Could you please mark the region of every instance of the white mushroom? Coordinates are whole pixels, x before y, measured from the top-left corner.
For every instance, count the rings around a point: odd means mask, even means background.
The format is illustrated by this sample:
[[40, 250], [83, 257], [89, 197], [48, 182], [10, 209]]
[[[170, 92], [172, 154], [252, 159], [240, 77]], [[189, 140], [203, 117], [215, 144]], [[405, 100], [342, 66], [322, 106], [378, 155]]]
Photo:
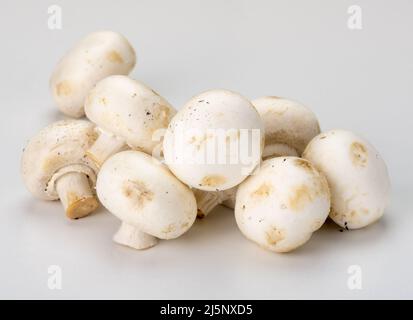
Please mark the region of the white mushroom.
[[237, 185], [247, 177], [259, 163], [264, 142], [263, 125], [258, 113], [248, 100], [236, 93], [226, 90], [212, 90], [200, 94], [191, 99], [176, 115], [172, 120], [165, 135], [163, 143], [163, 150], [166, 162], [173, 173], [182, 181], [192, 187], [206, 191], [216, 191], [229, 189]]
[[186, 232], [192, 225], [195, 220], [197, 211], [196, 200], [191, 190], [181, 182], [162, 164], [154, 158], [142, 152], [129, 150], [118, 153], [106, 160], [99, 173], [96, 187], [98, 197], [103, 205], [113, 214], [122, 220], [122, 225], [114, 237], [115, 242], [137, 249], [143, 249], [151, 247], [157, 243], [157, 239], [174, 239]]
[[85, 151], [96, 141], [96, 135], [93, 124], [85, 120], [64, 120], [52, 124], [42, 130], [30, 140], [22, 156], [21, 168], [24, 181], [29, 191], [38, 198], [46, 200], [55, 200], [60, 199], [64, 207], [67, 217], [75, 219], [85, 216], [97, 208], [98, 204], [93, 191], [96, 179], [95, 171], [85, 159]]
[[332, 199], [332, 205], [330, 216], [337, 224], [346, 229], [355, 229], [364, 227], [378, 220], [383, 214], [388, 201], [390, 190], [390, 181], [386, 165], [376, 149], [368, 142], [350, 131], [340, 130], [331, 130], [314, 138], [303, 153], [303, 157], [311, 161], [326, 177], [330, 187]]
[[89, 34], [75, 45], [60, 61], [53, 72], [50, 82], [50, 85], [53, 97], [57, 105], [62, 112], [69, 116], [78, 118], [84, 116], [84, 101], [89, 90], [100, 80], [110, 75], [121, 74], [126, 75], [132, 70], [136, 62], [136, 55], [134, 50], [127, 40], [121, 35], [117, 33], [109, 31], [102, 31]]
[[114, 75], [106, 78], [102, 80], [92, 89], [87, 98], [85, 104], [85, 111], [88, 118], [97, 125], [99, 133], [99, 138], [87, 153], [91, 160], [93, 160], [98, 167], [111, 155], [119, 151], [123, 150], [126, 146], [143, 151], [150, 154], [159, 143], [153, 136], [159, 130], [166, 129], [171, 119], [176, 112], [174, 108], [163, 98], [145, 84], [122, 75]]
[[329, 189], [325, 178], [309, 161], [295, 157], [278, 157], [264, 161], [260, 168], [238, 187], [235, 210], [236, 221], [242, 233], [249, 239], [267, 249], [278, 252], [288, 252], [302, 245], [309, 240], [313, 232], [320, 228], [328, 216], [330, 205]]
[[259, 113], [265, 125], [265, 146], [263, 154], [263, 159], [279, 156], [300, 156], [311, 139], [315, 136], [320, 133], [320, 129], [318, 121], [314, 113], [307, 107], [293, 100], [271, 96], [267, 96], [251, 101]]

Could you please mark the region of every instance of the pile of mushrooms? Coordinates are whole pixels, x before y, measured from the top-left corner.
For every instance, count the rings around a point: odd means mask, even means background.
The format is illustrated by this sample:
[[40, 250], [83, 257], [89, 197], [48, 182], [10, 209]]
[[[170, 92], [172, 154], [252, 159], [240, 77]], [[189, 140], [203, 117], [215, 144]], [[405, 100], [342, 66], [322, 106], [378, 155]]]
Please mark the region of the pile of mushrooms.
[[22, 176], [27, 189], [36, 197], [43, 200], [60, 200], [68, 218], [77, 219], [89, 215], [101, 204], [111, 213], [121, 220], [120, 228], [113, 238], [115, 242], [136, 249], [145, 249], [154, 246], [161, 239], [174, 239], [186, 233], [198, 218], [204, 218], [220, 204], [234, 209], [236, 222], [243, 236], [262, 247], [275, 252], [289, 252], [305, 244], [329, 217], [342, 228], [347, 230], [363, 228], [378, 220], [382, 216], [387, 205], [390, 191], [390, 181], [386, 166], [378, 152], [369, 142], [348, 130], [321, 131], [316, 115], [308, 107], [290, 99], [268, 96], [251, 101], [239, 94], [228, 90], [209, 90], [194, 96], [178, 111], [165, 99], [147, 85], [128, 76], [136, 64], [135, 50], [123, 35], [109, 31], [91, 33], [77, 43], [60, 61], [52, 74], [50, 84], [52, 94], [57, 106], [66, 116], [85, 119], [69, 119], [56, 122], [43, 129], [29, 141], [23, 153], [21, 164]]

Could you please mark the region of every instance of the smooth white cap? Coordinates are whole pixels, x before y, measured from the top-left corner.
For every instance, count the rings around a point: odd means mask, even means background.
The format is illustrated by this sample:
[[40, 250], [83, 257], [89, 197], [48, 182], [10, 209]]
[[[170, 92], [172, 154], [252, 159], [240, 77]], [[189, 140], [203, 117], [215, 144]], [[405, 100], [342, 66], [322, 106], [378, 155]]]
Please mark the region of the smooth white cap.
[[181, 182], [162, 164], [154, 158], [142, 152], [136, 151], [123, 151], [109, 158], [103, 165], [99, 173], [96, 186], [98, 198], [107, 209], [125, 223], [135, 227], [143, 232], [161, 239], [172, 239], [178, 237], [187, 231], [195, 221], [197, 212], [197, 206], [194, 194], [188, 187]]
[[118, 33], [110, 31], [100, 31], [89, 34], [80, 40], [59, 62], [54, 70], [50, 80], [50, 86], [53, 97], [57, 105], [62, 112], [69, 116], [78, 118], [84, 116], [84, 102], [88, 93], [98, 81], [110, 75], [119, 74], [127, 74], [132, 70], [136, 63], [136, 55], [133, 48], [125, 37]]
[[264, 161], [261, 166], [245, 181], [239, 186], [236, 197], [235, 214], [237, 224], [243, 234], [249, 239], [267, 249], [278, 252], [288, 252], [302, 245], [309, 240], [313, 232], [320, 228], [328, 216], [330, 205], [330, 195], [326, 179], [309, 161], [295, 157], [278, 157]]
[[330, 187], [332, 199], [332, 206], [330, 216], [337, 224], [344, 228], [355, 229], [364, 227], [378, 220], [383, 214], [388, 202], [390, 190], [390, 180], [385, 163], [376, 149], [364, 139], [349, 131], [341, 130], [332, 130], [314, 137], [304, 152], [303, 157], [311, 161], [326, 177]]
[[[195, 96], [180, 109], [169, 125], [163, 141], [163, 149], [166, 162], [171, 171], [182, 181], [192, 187], [206, 191], [217, 191], [229, 189], [237, 185], [247, 177], [260, 162], [264, 140], [264, 126], [258, 113], [252, 104], [239, 94], [226, 90], [210, 90]], [[248, 157], [243, 157], [241, 150], [236, 158], [234, 150], [239, 150], [246, 145], [241, 139], [249, 133], [251, 138], [254, 132], [259, 134], [254, 137], [258, 137], [254, 143], [256, 152], [250, 153]], [[209, 163], [207, 157], [211, 155], [210, 147], [215, 145], [219, 146], [214, 158]], [[224, 160], [220, 162], [219, 156]], [[231, 157], [236, 159], [231, 162]], [[222, 150], [226, 150], [225, 155]]]
[[131, 148], [138, 149], [150, 154], [155, 146], [160, 143], [152, 138], [158, 129], [166, 129], [170, 121], [177, 111], [162, 97], [143, 83], [122, 75], [114, 75], [106, 78], [100, 81], [90, 92], [85, 103], [85, 111], [88, 118], [102, 129], [112, 133], [119, 137], [124, 139]]

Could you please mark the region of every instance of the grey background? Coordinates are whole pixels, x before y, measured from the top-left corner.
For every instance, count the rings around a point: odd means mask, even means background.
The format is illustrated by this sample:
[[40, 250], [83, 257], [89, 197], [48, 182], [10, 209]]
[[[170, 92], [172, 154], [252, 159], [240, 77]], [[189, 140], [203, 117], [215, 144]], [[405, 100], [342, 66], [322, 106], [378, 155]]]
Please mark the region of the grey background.
[[[1, 152], [0, 215], [0, 298], [264, 298], [413, 298], [412, 217], [412, 164], [413, 40], [413, 0], [389, 1], [370, 0], [334, 1], [323, 0], [299, 1], [193, 1], [5, 1], [0, 2], [1, 63], [0, 82], [1, 114], [0, 118]], [[203, 221], [198, 221], [188, 233], [176, 240], [161, 242], [155, 249], [139, 252], [116, 245], [110, 239], [120, 223], [103, 209], [86, 219], [72, 222], [65, 218], [59, 203], [46, 203], [33, 199], [23, 186], [19, 171], [21, 151], [28, 139], [44, 126], [63, 117], [53, 104], [48, 87], [49, 76], [58, 59], [81, 37], [90, 32], [107, 28], [123, 33], [135, 46], [138, 56], [138, 64], [132, 76], [147, 83], [178, 108], [193, 95], [211, 88], [225, 88], [237, 91], [250, 98], [266, 95], [277, 95], [297, 99], [312, 108], [318, 116], [323, 129], [344, 128], [357, 132], [374, 144], [387, 162], [393, 185], [392, 202], [381, 221], [363, 230], [340, 233], [334, 224], [329, 223], [316, 233], [308, 244], [293, 253], [281, 255], [265, 251], [247, 240], [238, 231], [231, 210], [220, 208]], [[47, 26], [47, 7], [52, 4], [61, 5], [63, 12], [63, 30], [49, 30]], [[363, 30], [347, 29], [348, 7], [355, 4], [363, 8]], [[362, 269], [363, 290], [348, 290], [349, 265], [359, 265]], [[62, 267], [62, 290], [48, 290], [48, 268], [51, 264]]]

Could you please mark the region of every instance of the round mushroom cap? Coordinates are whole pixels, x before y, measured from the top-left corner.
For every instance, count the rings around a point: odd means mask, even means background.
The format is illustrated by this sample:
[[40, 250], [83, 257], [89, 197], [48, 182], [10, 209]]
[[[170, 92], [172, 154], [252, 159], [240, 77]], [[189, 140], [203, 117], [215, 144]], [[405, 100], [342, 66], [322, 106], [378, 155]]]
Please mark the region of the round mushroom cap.
[[295, 101], [283, 98], [271, 96], [267, 96], [252, 101], [252, 103], [258, 111], [265, 125], [265, 148], [271, 148], [272, 145], [279, 144], [284, 144], [295, 149], [300, 156], [307, 145], [313, 137], [320, 133], [320, 129], [318, 121], [314, 113], [307, 107]]
[[140, 151], [126, 151], [115, 154], [106, 161], [99, 172], [96, 187], [98, 197], [102, 204], [113, 214], [126, 223], [134, 226], [146, 233], [162, 239], [170, 239], [178, 237], [184, 233], [191, 227], [195, 220], [197, 212], [197, 206], [194, 194], [188, 187], [181, 182], [162, 164], [154, 158]]
[[278, 252], [288, 252], [300, 246], [309, 240], [313, 232], [320, 228], [328, 216], [330, 205], [330, 195], [326, 179], [309, 161], [295, 157], [278, 157], [264, 161], [261, 166], [245, 181], [239, 186], [236, 197], [235, 212], [236, 221], [242, 233], [249, 239], [267, 249]]
[[61, 111], [70, 116], [78, 118], [84, 115], [84, 101], [88, 93], [98, 81], [110, 75], [117, 74], [128, 74], [136, 63], [136, 55], [134, 50], [126, 38], [120, 34], [112, 31], [101, 31], [90, 33], [82, 39], [62, 58], [54, 70], [50, 80], [50, 85], [53, 97]]
[[24, 182], [29, 191], [35, 196], [41, 199], [48, 200], [57, 200], [58, 198], [55, 183], [60, 176], [69, 172], [79, 172], [87, 175], [91, 186], [94, 186], [96, 177], [94, 170], [90, 167], [85, 155], [86, 150], [95, 142], [97, 135], [94, 129], [95, 127], [92, 123], [86, 120], [62, 120], [54, 123], [43, 129], [29, 141], [23, 153], [21, 163], [21, 171]]
[[303, 157], [311, 161], [326, 177], [330, 187], [332, 205], [330, 216], [337, 224], [344, 228], [355, 229], [364, 227], [376, 221], [382, 216], [387, 205], [390, 191], [390, 181], [386, 165], [376, 149], [368, 142], [350, 131], [340, 130], [332, 130], [314, 137], [304, 152]]
[[106, 78], [100, 81], [90, 92], [85, 103], [85, 110], [87, 117], [101, 128], [123, 138], [130, 147], [135, 149], [139, 149], [150, 154], [153, 149], [160, 142], [153, 139], [153, 134], [160, 129], [166, 129], [170, 121], [176, 112], [174, 108], [163, 98], [149, 87], [142, 83], [122, 75], [114, 75]]
[[264, 128], [261, 118], [252, 104], [239, 94], [226, 90], [210, 90], [195, 96], [180, 109], [169, 125], [163, 141], [163, 150], [166, 163], [173, 173], [182, 181], [192, 187], [206, 191], [217, 191], [229, 189], [237, 185], [245, 179], [254, 169], [259, 164], [262, 152], [264, 140]]

